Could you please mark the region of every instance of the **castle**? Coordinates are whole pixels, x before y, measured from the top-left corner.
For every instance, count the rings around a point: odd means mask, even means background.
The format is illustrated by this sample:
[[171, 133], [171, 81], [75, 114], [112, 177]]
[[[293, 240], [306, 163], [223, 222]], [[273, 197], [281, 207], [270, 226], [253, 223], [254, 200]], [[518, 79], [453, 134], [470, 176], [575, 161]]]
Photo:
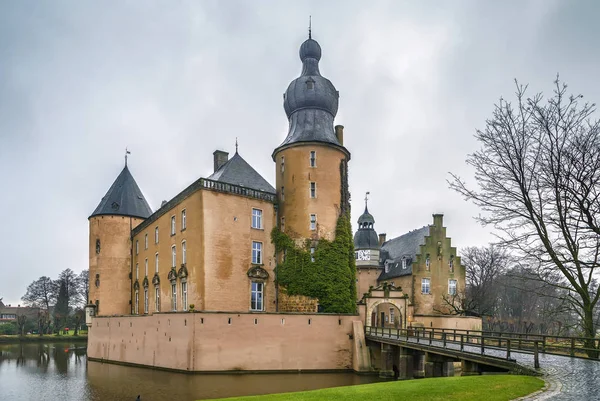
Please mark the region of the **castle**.
[[[249, 314], [254, 316], [298, 312], [319, 315], [319, 299], [289, 295], [276, 282], [276, 266], [286, 256], [276, 252], [270, 236], [274, 228], [290, 234], [298, 244], [310, 244], [323, 239], [334, 240], [338, 218], [349, 211], [348, 165], [351, 155], [344, 143], [344, 126], [333, 124], [338, 108], [339, 93], [331, 82], [320, 74], [321, 46], [310, 37], [300, 47], [301, 75], [290, 83], [284, 95], [284, 109], [290, 124], [287, 136], [271, 155], [277, 169], [274, 187], [246, 162], [237, 149], [232, 157], [221, 149], [214, 152], [214, 172], [206, 178], [200, 178], [153, 212], [126, 165], [89, 218], [90, 281], [89, 302], [96, 306], [96, 317], [125, 316], [156, 316], [152, 324], [143, 322], [145, 329], [161, 323], [161, 316], [168, 315], [168, 326], [180, 312], [215, 313], [235, 313], [234, 318]], [[435, 214], [432, 224], [387, 241], [384, 234], [377, 235], [374, 228], [375, 221], [365, 205], [354, 238], [356, 269], [356, 301], [360, 304], [381, 287], [402, 289], [404, 304], [382, 303], [371, 311], [363, 310], [358, 313], [366, 316], [337, 318], [333, 324], [341, 326], [358, 319], [367, 325], [406, 327], [412, 325], [444, 326], [441, 319], [445, 302], [465, 287], [465, 272], [443, 226], [442, 215]], [[108, 355], [105, 342], [90, 340], [90, 356]], [[270, 324], [286, 325], [285, 315], [277, 315]], [[120, 320], [117, 325], [128, 322], [131, 328], [140, 320]], [[325, 317], [308, 319], [308, 323], [325, 321]], [[165, 328], [164, 337], [171, 341], [171, 333]], [[200, 318], [197, 324], [205, 324], [206, 318]], [[259, 319], [254, 317], [254, 325], [259, 325]]]

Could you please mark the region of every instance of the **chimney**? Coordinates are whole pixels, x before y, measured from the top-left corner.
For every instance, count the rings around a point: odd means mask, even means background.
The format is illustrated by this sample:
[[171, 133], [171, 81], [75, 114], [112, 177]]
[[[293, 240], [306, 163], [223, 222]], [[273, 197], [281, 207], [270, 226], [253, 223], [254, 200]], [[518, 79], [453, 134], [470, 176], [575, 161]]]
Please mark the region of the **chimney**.
[[343, 147], [343, 138], [344, 140], [343, 132], [344, 126], [340, 125], [336, 125], [335, 128], [335, 134], [337, 139], [341, 146], [342, 145]]
[[443, 214], [441, 213], [435, 213], [437, 214], [433, 214], [433, 222], [435, 227], [442, 228], [443, 226]]
[[381, 247], [386, 240], [386, 233], [380, 233], [379, 236], [379, 244]]
[[228, 152], [225, 152], [220, 150], [216, 150], [213, 154], [214, 158], [214, 172], [215, 172], [228, 161]]

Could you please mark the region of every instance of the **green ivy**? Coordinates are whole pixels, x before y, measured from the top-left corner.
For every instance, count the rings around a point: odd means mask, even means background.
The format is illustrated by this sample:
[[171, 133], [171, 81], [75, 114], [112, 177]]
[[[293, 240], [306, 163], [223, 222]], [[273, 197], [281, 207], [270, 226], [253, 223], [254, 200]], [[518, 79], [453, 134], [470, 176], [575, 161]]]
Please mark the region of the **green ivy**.
[[277, 227], [272, 230], [271, 237], [278, 254], [285, 252], [285, 260], [277, 265], [277, 278], [278, 284], [284, 287], [289, 295], [302, 295], [318, 299], [323, 312], [330, 313], [356, 313], [356, 271], [351, 223], [347, 215], [343, 215], [338, 218], [334, 241], [319, 239], [315, 244], [314, 262], [311, 261], [311, 240], [306, 240], [303, 246], [299, 247], [292, 238]]

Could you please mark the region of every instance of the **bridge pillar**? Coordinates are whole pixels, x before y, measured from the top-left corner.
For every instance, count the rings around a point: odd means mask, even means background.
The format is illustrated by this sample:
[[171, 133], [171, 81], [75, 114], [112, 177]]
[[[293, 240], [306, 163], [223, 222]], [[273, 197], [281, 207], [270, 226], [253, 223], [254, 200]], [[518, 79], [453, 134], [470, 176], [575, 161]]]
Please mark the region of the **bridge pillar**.
[[425, 355], [425, 377], [443, 377], [454, 376], [454, 359], [439, 355], [433, 353], [427, 352]]
[[401, 380], [412, 379], [414, 376], [413, 370], [414, 365], [413, 356], [413, 352], [411, 349], [400, 347], [400, 352], [398, 364], [399, 368], [399, 375], [398, 379]]
[[462, 371], [461, 376], [481, 375], [481, 368], [479, 364], [475, 362], [465, 360], [461, 360], [461, 365]]
[[413, 377], [416, 378], [421, 378], [425, 377], [425, 353], [421, 351], [414, 350], [413, 353]]
[[384, 378], [395, 378], [395, 373], [393, 369], [393, 360], [394, 350], [392, 345], [381, 343], [381, 366], [379, 374], [379, 377]]

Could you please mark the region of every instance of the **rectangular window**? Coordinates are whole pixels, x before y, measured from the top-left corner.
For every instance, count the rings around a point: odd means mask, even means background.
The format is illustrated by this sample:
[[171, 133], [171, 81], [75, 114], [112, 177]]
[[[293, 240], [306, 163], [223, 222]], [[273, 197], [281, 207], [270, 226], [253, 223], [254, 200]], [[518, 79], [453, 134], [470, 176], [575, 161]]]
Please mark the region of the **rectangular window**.
[[284, 186], [282, 186], [281, 189], [280, 193], [280, 197], [282, 202], [285, 201]]
[[139, 265], [140, 264], [136, 263], [136, 280], [139, 279]]
[[310, 198], [316, 198], [316, 182], [310, 182]]
[[160, 312], [160, 289], [157, 285], [157, 287], [155, 287], [155, 308], [156, 312]]
[[187, 282], [182, 282], [181, 285], [182, 304], [182, 308], [185, 312], [186, 311], [188, 310], [187, 299]]
[[316, 214], [311, 214], [310, 217], [310, 230], [316, 230], [317, 221]]
[[176, 283], [172, 283], [171, 285], [172, 293], [172, 310], [175, 311], [177, 310], [177, 293], [176, 291], [177, 287]]
[[315, 248], [313, 247], [310, 248], [311, 262], [314, 262], [315, 260], [314, 256], [315, 250]]
[[430, 294], [430, 278], [423, 278], [422, 281], [421, 286], [422, 294]]
[[148, 290], [146, 287], [144, 290], [144, 310], [145, 314], [147, 314], [149, 313], [148, 302]]
[[186, 262], [187, 257], [186, 256], [186, 241], [182, 241], [182, 263], [185, 264]]
[[139, 292], [137, 289], [135, 292], [135, 301], [134, 310], [134, 314], [139, 314]]
[[149, 276], [148, 275], [148, 260], [146, 257], [145, 262], [145, 277]]
[[176, 229], [176, 220], [175, 216], [172, 216], [171, 219], [171, 235], [175, 235]]
[[174, 244], [172, 247], [172, 267], [176, 267], [176, 247]]
[[251, 303], [250, 310], [255, 311], [263, 311], [263, 282], [251, 282]]
[[139, 242], [140, 241], [136, 240], [135, 249], [135, 254], [138, 255], [139, 253]]
[[159, 230], [158, 226], [156, 227], [155, 228], [155, 244], [158, 244], [159, 240]]
[[145, 248], [143, 249], [148, 249], [148, 235], [146, 232], [144, 239]]
[[262, 264], [262, 243], [260, 242], [253, 241], [252, 246], [252, 263], [255, 264]]
[[395, 323], [395, 311], [393, 307], [392, 307], [390, 308], [389, 309], [389, 319], [391, 324]]
[[262, 210], [253, 208], [252, 211], [252, 228], [258, 229], [262, 229]]
[[185, 230], [186, 228], [186, 211], [184, 208], [181, 213], [181, 230]]
[[285, 218], [283, 215], [281, 218], [280, 228], [283, 233], [285, 230]]
[[450, 279], [448, 282], [448, 294], [451, 295], [456, 295], [457, 291], [457, 280], [453, 279]]
[[454, 272], [454, 257], [452, 254], [450, 257], [449, 264], [449, 268], [450, 272]]
[[316, 167], [316, 151], [310, 151], [310, 167]]
[[429, 253], [428, 255], [427, 253], [425, 262], [426, 266], [426, 270], [429, 271], [430, 269], [431, 262], [430, 257]]
[[285, 167], [285, 157], [283, 156], [281, 156], [281, 173], [284, 173]]
[[155, 273], [158, 273], [159, 271], [159, 255], [157, 252], [155, 255]]

